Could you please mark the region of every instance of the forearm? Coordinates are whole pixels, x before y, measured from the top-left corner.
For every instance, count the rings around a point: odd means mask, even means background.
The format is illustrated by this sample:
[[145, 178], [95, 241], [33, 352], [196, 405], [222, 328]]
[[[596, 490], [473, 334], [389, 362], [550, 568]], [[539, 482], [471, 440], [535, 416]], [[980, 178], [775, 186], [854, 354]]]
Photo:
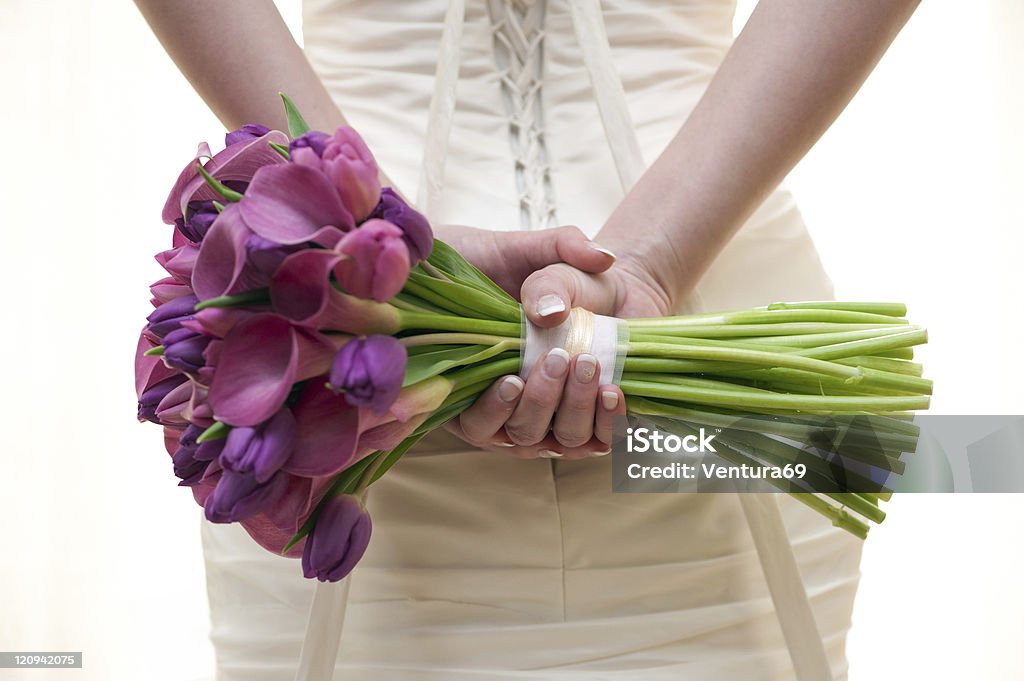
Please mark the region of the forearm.
[[843, 110], [912, 13], [917, 0], [761, 0], [720, 67], [701, 100], [670, 144], [634, 187], [603, 228], [598, 238], [603, 245], [640, 261], [676, 301], [693, 286], [735, 232], [804, 155]]
[[287, 129], [279, 92], [287, 92], [314, 129], [332, 130], [344, 123], [344, 119], [292, 36], [271, 0], [134, 0], [165, 49], [205, 102], [229, 131], [247, 123], [260, 123], [276, 129]]

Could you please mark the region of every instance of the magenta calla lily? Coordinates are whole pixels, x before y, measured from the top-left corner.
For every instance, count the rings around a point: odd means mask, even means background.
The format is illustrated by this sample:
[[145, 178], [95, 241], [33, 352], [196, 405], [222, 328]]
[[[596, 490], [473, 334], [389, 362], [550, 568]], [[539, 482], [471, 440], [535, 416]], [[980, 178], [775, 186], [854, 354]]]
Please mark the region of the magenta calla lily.
[[[251, 518], [241, 521], [240, 524], [254, 541], [264, 549], [276, 555], [281, 555], [284, 548], [293, 536], [294, 532], [278, 527], [273, 521], [264, 514], [258, 514]], [[291, 558], [300, 558], [305, 546], [306, 539], [304, 538], [282, 555]]]
[[316, 168], [290, 163], [262, 168], [254, 175], [240, 206], [245, 222], [253, 232], [270, 241], [284, 245], [289, 245], [313, 242], [326, 247], [333, 247], [344, 233], [355, 226], [351, 213], [347, 210], [326, 176]]
[[345, 294], [330, 283], [330, 273], [343, 256], [331, 250], [311, 249], [297, 252], [287, 257], [278, 269], [270, 283], [270, 298], [275, 311], [298, 324], [327, 331], [338, 331], [353, 334], [392, 333], [398, 330], [399, 317], [395, 308]]
[[[278, 131], [271, 131], [263, 136], [246, 140], [232, 145], [215, 155], [204, 165], [204, 169], [220, 182], [228, 184], [239, 183], [249, 183], [257, 172], [264, 167], [278, 165], [286, 165], [286, 161], [270, 146], [271, 143], [288, 145], [288, 138], [285, 133]], [[196, 169], [193, 176], [182, 189], [178, 199], [178, 211], [174, 218], [183, 216], [190, 202], [212, 200], [224, 202], [218, 193], [209, 186]]]
[[238, 324], [228, 333], [219, 349], [219, 360], [210, 388], [208, 398], [216, 419], [233, 426], [254, 426], [271, 417], [283, 404], [295, 383], [324, 373], [329, 365], [335, 349], [330, 340], [315, 332], [299, 328], [279, 315], [266, 313], [254, 315]]
[[[201, 300], [242, 292], [266, 286], [273, 272], [273, 266], [268, 267], [252, 260], [250, 256], [250, 244], [256, 236], [243, 219], [239, 204], [230, 204], [215, 220], [198, 251], [192, 275], [192, 285]], [[282, 252], [280, 260], [285, 258]]]
[[212, 156], [212, 152], [207, 142], [202, 142], [198, 146], [195, 156], [182, 170], [176, 180], [166, 200], [162, 213], [162, 219], [165, 224], [172, 225], [183, 216], [182, 198], [187, 188], [199, 174], [196, 166], [202, 158], [208, 158]]
[[312, 477], [332, 475], [354, 463], [359, 439], [361, 410], [348, 404], [343, 397], [335, 395], [319, 381], [309, 381], [292, 407], [296, 422], [296, 436], [292, 455], [284, 466], [284, 470], [294, 474]]
[[145, 355], [145, 353], [158, 345], [159, 341], [143, 328], [138, 340], [135, 358], [135, 383], [137, 398], [141, 400], [143, 393], [155, 385], [173, 376], [180, 374], [177, 370], [167, 367], [163, 362], [161, 357], [154, 355]]

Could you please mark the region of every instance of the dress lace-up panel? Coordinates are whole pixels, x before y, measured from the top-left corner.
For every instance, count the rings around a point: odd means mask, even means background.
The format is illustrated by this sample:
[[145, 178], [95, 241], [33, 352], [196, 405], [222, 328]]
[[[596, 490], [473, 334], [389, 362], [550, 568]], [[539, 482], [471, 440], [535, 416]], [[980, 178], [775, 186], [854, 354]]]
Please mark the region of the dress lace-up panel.
[[509, 120], [509, 138], [515, 166], [515, 173], [520, 210], [520, 228], [526, 230], [545, 228], [556, 224], [555, 205], [543, 125], [542, 101], [545, 0], [487, 0], [492, 23], [495, 59], [499, 72], [502, 94]]

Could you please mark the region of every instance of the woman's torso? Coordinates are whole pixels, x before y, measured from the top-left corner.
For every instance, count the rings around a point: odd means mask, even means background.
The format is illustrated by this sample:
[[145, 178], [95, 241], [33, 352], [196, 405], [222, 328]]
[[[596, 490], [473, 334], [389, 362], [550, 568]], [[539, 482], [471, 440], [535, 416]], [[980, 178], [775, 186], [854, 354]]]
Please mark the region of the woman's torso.
[[[611, 494], [609, 458], [575, 462], [521, 461], [473, 450], [444, 433], [429, 437], [375, 486], [370, 501], [375, 536], [353, 579], [337, 677], [374, 680], [605, 679], [785, 679], [792, 671], [738, 500], [729, 495]], [[539, 52], [523, 51], [540, 82], [525, 77], [513, 89], [502, 85], [503, 40], [518, 40], [515, 26], [500, 23], [501, 10], [528, 4], [467, 0], [454, 119], [448, 148], [443, 201], [430, 219], [494, 229], [517, 229], [554, 209], [554, 220], [595, 233], [623, 195], [573, 27], [568, 0], [548, 0]], [[441, 1], [304, 0], [305, 51], [351, 124], [361, 132], [388, 175], [410, 196], [417, 187], [446, 3]], [[732, 2], [602, 2], [612, 53], [645, 162], [655, 159], [695, 105], [731, 42]], [[214, 638], [224, 679], [283, 679], [297, 656], [312, 588], [293, 562], [265, 554], [234, 527], [204, 526]], [[730, 243], [700, 283], [700, 299], [707, 309], [731, 309], [783, 299], [829, 298], [832, 290], [789, 193], [776, 191]], [[784, 515], [838, 678], [844, 673], [843, 645], [856, 585], [860, 545], [796, 503], [782, 499]], [[536, 39], [536, 22], [526, 21], [525, 45]], [[523, 114], [537, 96], [543, 117]], [[523, 194], [545, 210], [523, 211]], [[543, 146], [524, 149], [521, 141], [539, 138]], [[522, 124], [535, 126], [534, 136], [520, 134]]]

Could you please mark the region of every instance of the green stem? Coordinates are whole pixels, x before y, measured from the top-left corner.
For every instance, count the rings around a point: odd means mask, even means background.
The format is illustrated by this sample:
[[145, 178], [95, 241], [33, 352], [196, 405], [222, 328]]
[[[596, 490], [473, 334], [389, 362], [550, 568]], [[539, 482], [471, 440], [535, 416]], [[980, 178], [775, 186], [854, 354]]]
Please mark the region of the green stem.
[[640, 343], [629, 343], [628, 354], [669, 358], [712, 360], [735, 362], [773, 367], [780, 366], [796, 369], [801, 369], [830, 376], [852, 379], [860, 378], [861, 374], [859, 369], [804, 356], [802, 352], [792, 354], [741, 349], [680, 344]]
[[758, 393], [689, 387], [637, 381], [622, 381], [620, 387], [626, 395], [646, 396], [696, 404], [702, 404], [738, 408], [759, 408], [806, 411], [833, 411], [840, 412], [863, 411], [867, 412], [908, 411], [927, 409], [930, 399], [926, 396], [832, 396]]
[[678, 322], [678, 318], [669, 317], [638, 320], [634, 319], [627, 319], [630, 331], [703, 338], [752, 337], [812, 334], [885, 329], [892, 327], [892, 323], [882, 324], [861, 324], [805, 322], [761, 324], [723, 324], [710, 323], [699, 325]]
[[399, 329], [403, 331], [412, 330], [452, 331], [461, 332], [490, 334], [517, 339], [521, 337], [521, 327], [519, 323], [497, 321], [447, 315], [440, 315], [399, 310]]
[[208, 299], [200, 302], [195, 306], [195, 310], [198, 311], [208, 308], [219, 307], [230, 307], [247, 305], [255, 303], [267, 303], [270, 301], [268, 288], [261, 288], [234, 295], [222, 296]]
[[375, 478], [375, 474], [381, 467], [388, 456], [389, 452], [382, 452], [375, 453], [373, 460], [366, 468], [361, 475], [357, 484], [352, 494], [359, 495], [370, 485]]
[[520, 366], [521, 359], [517, 356], [459, 370], [445, 376], [445, 378], [452, 381], [454, 385], [452, 393], [473, 384], [492, 380], [503, 375], [517, 372]]
[[428, 345], [493, 345], [501, 343], [508, 349], [521, 347], [524, 341], [519, 338], [511, 338], [503, 336], [468, 333], [435, 333], [409, 336], [398, 339], [405, 347], [414, 347]]

